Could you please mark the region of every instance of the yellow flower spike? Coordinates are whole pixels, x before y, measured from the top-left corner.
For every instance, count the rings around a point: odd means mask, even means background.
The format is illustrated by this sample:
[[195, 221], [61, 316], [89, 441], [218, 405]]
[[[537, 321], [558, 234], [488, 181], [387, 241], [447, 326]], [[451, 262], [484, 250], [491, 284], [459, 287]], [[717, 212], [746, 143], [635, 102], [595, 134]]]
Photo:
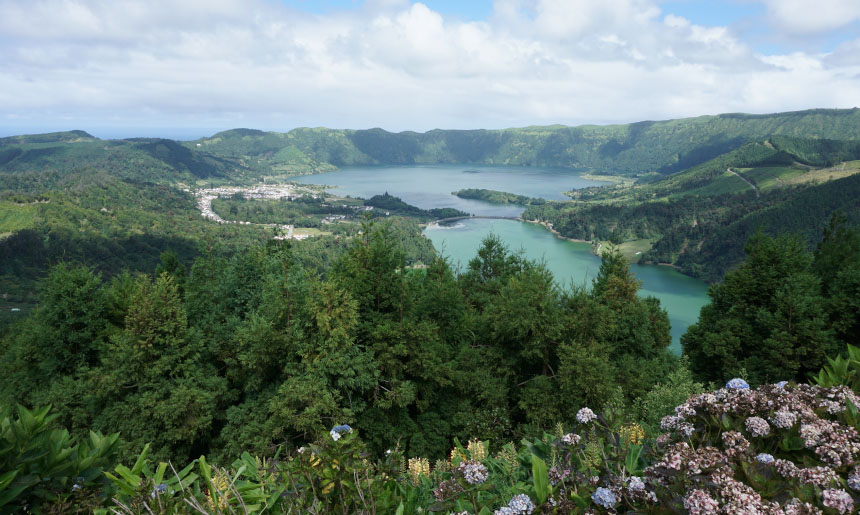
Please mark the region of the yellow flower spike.
[[456, 447], [451, 450], [450, 457], [450, 461], [452, 464], [457, 460], [464, 461], [468, 460], [466, 456], [460, 448]]
[[333, 490], [334, 486], [334, 482], [332, 481], [322, 489], [322, 494], [326, 495], [330, 493]]
[[479, 461], [483, 461], [487, 456], [487, 448], [486, 444], [476, 439], [468, 442], [467, 450], [468, 450], [472, 460]]
[[430, 469], [429, 460], [426, 458], [411, 458], [408, 462], [408, 474], [413, 484], [417, 486], [420, 482], [420, 476], [429, 477]]
[[207, 492], [207, 506], [211, 512], [224, 512], [228, 507], [228, 499], [230, 492], [230, 482], [226, 472], [217, 468], [213, 470], [215, 473], [212, 479], [213, 486], [218, 498], [217, 505], [212, 492]]
[[629, 424], [621, 427], [619, 430], [619, 435], [622, 439], [624, 441], [630, 444], [637, 445], [641, 444], [644, 440], [645, 436], [645, 432], [641, 425], [637, 424]]

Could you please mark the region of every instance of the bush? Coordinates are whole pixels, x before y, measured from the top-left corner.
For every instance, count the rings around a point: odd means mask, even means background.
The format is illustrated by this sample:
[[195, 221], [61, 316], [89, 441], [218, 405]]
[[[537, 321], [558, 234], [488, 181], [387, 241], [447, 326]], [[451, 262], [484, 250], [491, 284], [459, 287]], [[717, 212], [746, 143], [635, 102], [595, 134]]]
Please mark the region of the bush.
[[768, 385], [752, 390], [741, 380], [734, 380], [716, 392], [697, 395], [675, 409], [675, 414], [664, 417], [660, 425], [666, 432], [657, 439], [659, 453], [655, 464], [646, 469], [645, 473], [663, 507], [697, 513], [707, 513], [709, 509], [718, 507], [726, 513], [748, 512], [771, 513], [819, 513], [816, 508], [832, 513], [848, 513], [859, 499], [848, 492], [860, 490], [860, 470], [854, 465], [860, 450], [858, 428], [857, 396], [847, 387], [824, 388], [817, 386], [780, 384]]
[[83, 510], [99, 505], [98, 493], [102, 491], [104, 484], [103, 470], [116, 462], [119, 434], [105, 436], [91, 431], [87, 438], [78, 441], [64, 429], [52, 429], [52, 423], [57, 416], [50, 414], [50, 406], [32, 411], [18, 405], [15, 417], [8, 408], [0, 408], [0, 511], [22, 509], [37, 511], [44, 505], [53, 505], [61, 511]]

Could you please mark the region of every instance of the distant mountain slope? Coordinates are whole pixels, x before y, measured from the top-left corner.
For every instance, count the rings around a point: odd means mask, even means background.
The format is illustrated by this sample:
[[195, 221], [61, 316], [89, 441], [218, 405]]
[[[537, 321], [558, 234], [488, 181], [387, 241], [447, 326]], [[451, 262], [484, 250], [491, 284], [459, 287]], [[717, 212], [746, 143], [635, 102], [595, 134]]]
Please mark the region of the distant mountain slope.
[[743, 179], [757, 183], [756, 174], [750, 173], [751, 169], [766, 167], [771, 168], [783, 168], [787, 173], [792, 167], [796, 169], [830, 167], [842, 162], [860, 159], [860, 140], [845, 141], [776, 135], [766, 139], [745, 144], [737, 149], [719, 156], [704, 163], [661, 179], [654, 183], [654, 189], [660, 195], [677, 194], [716, 194], [742, 191], [746, 189]]
[[[838, 210], [846, 216], [849, 225], [860, 226], [860, 173], [846, 178], [811, 187], [786, 195], [782, 192], [774, 192], [775, 197], [762, 208], [753, 210], [735, 218], [728, 216], [709, 226], [701, 229], [678, 227], [664, 236], [665, 243], [675, 242], [675, 246], [656, 244], [653, 250], [644, 256], [645, 261], [665, 262], [672, 253], [678, 253], [674, 263], [685, 272], [711, 280], [721, 279], [723, 274], [741, 262], [744, 257], [744, 246], [749, 237], [759, 229], [773, 236], [790, 233], [797, 234], [812, 247], [820, 240], [831, 216]], [[686, 242], [678, 247], [678, 242]]]
[[98, 139], [83, 130], [73, 130], [71, 131], [15, 136], [0, 138], [0, 147], [7, 145], [17, 145], [41, 143], [55, 143], [70, 142], [93, 141]]
[[844, 211], [851, 225], [860, 225], [860, 141], [842, 141], [777, 135], [751, 143], [682, 172], [657, 178], [648, 177], [632, 187], [597, 188], [576, 192], [574, 204], [553, 202], [528, 208], [523, 217], [552, 223], [554, 230], [569, 238], [606, 241], [652, 240], [652, 248], [639, 256], [641, 262], [674, 264], [686, 273], [714, 282], [744, 258], [743, 246], [751, 234], [760, 229], [770, 234], [797, 233], [812, 246], [819, 238], [830, 217], [838, 210]]
[[63, 177], [83, 172], [92, 173], [106, 173], [116, 177], [160, 183], [174, 183], [178, 181], [192, 181], [202, 178], [226, 178], [236, 174], [239, 167], [234, 160], [226, 159], [190, 149], [172, 140], [154, 138], [122, 140], [99, 140], [82, 131], [5, 138], [0, 139], [0, 190], [23, 191], [34, 191], [50, 189], [56, 186]]
[[554, 126], [496, 130], [435, 130], [424, 133], [409, 132], [393, 133], [380, 129], [358, 130], [313, 129], [303, 128], [284, 133], [264, 132], [248, 129], [235, 129], [187, 143], [190, 148], [198, 148], [223, 157], [239, 158], [276, 165], [285, 170], [294, 165], [305, 171], [328, 163], [335, 166], [385, 164], [444, 163], [473, 163], [582, 168], [629, 173], [655, 171], [671, 173], [695, 166], [752, 142], [776, 135], [819, 139], [860, 140], [860, 108], [847, 110], [820, 109], [763, 115], [728, 114], [654, 122], [646, 121], [623, 125], [565, 127]]

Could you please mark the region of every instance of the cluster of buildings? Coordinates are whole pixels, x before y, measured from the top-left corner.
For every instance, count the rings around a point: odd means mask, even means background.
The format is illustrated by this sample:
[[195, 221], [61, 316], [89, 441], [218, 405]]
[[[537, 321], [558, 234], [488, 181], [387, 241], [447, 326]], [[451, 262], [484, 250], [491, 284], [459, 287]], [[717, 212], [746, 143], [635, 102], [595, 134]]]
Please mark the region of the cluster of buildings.
[[[259, 199], [270, 200], [293, 199], [303, 195], [297, 192], [294, 186], [286, 184], [278, 185], [261, 185], [250, 187], [220, 187], [197, 190], [194, 194], [197, 199], [197, 204], [202, 216], [206, 219], [221, 223], [231, 223], [247, 225], [253, 225], [247, 221], [232, 221], [221, 218], [212, 208], [212, 201], [217, 198], [226, 197], [231, 197], [240, 192], [245, 199]], [[295, 239], [299, 240], [307, 238], [309, 234], [294, 234], [294, 227], [290, 225], [266, 224], [258, 224], [270, 227], [277, 227], [282, 233], [274, 238], [279, 239]]]

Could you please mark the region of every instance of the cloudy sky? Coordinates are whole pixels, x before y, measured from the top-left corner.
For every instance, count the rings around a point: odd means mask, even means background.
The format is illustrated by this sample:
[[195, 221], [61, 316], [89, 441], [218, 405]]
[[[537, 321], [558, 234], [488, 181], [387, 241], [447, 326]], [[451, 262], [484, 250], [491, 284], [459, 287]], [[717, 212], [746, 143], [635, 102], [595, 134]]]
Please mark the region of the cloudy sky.
[[760, 113], [823, 107], [849, 108], [860, 105], [860, 0], [365, 0], [0, 0], [0, 135], [81, 128], [103, 137], [154, 135], [192, 138], [234, 126], [284, 131], [301, 126], [425, 131], [434, 128], [496, 128], [543, 124], [613, 123], [734, 112]]

